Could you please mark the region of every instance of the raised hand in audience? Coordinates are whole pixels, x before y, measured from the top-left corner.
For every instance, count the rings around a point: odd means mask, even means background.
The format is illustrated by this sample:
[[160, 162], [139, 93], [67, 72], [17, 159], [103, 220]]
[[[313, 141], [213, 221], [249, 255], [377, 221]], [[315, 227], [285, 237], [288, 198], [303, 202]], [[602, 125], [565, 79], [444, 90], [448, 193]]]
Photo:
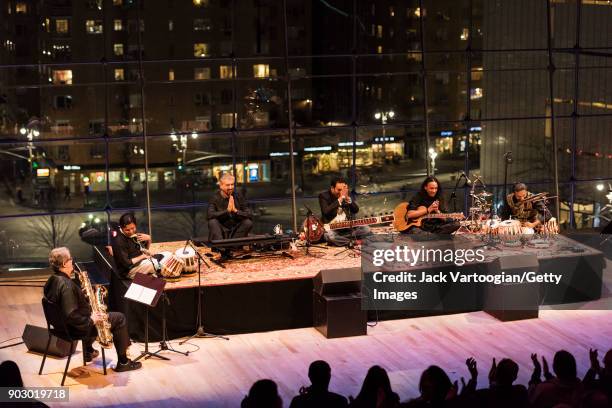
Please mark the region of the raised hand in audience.
[[598, 350], [596, 349], [589, 349], [589, 356], [591, 365], [590, 367], [595, 373], [599, 373], [601, 371], [601, 367], [598, 358]]
[[497, 359], [493, 358], [491, 367], [489, 371], [488, 377], [490, 386], [495, 384], [496, 380], [496, 375], [497, 365], [496, 360]]
[[536, 385], [540, 383], [541, 381], [542, 368], [536, 353], [532, 353], [534, 354], [531, 354], [531, 359], [533, 363], [534, 367], [531, 378], [529, 382], [529, 385]]

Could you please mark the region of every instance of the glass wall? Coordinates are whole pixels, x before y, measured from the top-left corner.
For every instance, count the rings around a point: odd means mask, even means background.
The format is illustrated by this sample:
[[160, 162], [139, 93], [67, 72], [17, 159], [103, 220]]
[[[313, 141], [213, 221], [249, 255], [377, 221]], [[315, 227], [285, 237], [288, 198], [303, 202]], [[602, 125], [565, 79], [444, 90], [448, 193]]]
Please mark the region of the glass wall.
[[[112, 0], [86, 1], [56, 0], [41, 2], [0, 0], [0, 18], [7, 26], [0, 34], [0, 262], [44, 261], [51, 246], [68, 244], [80, 258], [89, 257], [90, 248], [78, 237], [79, 228], [95, 226], [101, 230], [125, 211], [135, 211], [142, 230], [150, 230], [156, 242], [207, 235], [206, 206], [220, 176], [230, 171], [252, 204], [256, 233], [268, 233], [276, 223], [293, 230], [304, 219], [305, 205], [318, 212], [317, 196], [337, 174], [347, 178], [366, 215], [389, 211], [411, 196], [427, 174], [436, 174], [448, 193], [461, 173], [481, 176], [499, 204], [503, 200], [504, 182], [526, 181], [534, 192], [547, 191], [560, 197], [558, 209], [562, 228], [597, 227], [612, 220], [612, 137], [607, 133], [612, 120], [611, 5], [604, 1], [548, 0], [441, 0], [378, 1], [218, 0], [178, 1]], [[457, 207], [464, 210], [468, 196], [460, 189]], [[512, 152], [512, 164], [504, 163], [508, 152]]]

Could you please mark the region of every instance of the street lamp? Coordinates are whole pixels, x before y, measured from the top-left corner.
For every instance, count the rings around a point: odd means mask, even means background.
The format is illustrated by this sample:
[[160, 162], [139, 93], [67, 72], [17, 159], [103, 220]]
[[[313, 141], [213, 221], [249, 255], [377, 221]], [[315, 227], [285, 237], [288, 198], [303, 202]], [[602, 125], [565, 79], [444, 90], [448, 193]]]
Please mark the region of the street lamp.
[[428, 154], [431, 161], [431, 173], [434, 177], [435, 175], [435, 160], [438, 154], [433, 148], [429, 148]]
[[19, 132], [22, 136], [26, 136], [28, 141], [27, 145], [28, 151], [28, 160], [31, 166], [30, 170], [32, 170], [33, 156], [33, 151], [34, 147], [33, 142], [34, 138], [41, 136], [39, 130], [32, 127], [29, 124], [24, 127], [20, 128]]
[[387, 159], [386, 158], [386, 149], [385, 145], [386, 131], [385, 126], [387, 122], [388, 119], [392, 119], [395, 115], [394, 110], [388, 111], [376, 112], [373, 117], [377, 120], [381, 120], [382, 126], [382, 146], [383, 160]]
[[[186, 154], [188, 146], [188, 133], [180, 133], [178, 137], [177, 136], [174, 130], [173, 130], [170, 135], [172, 141], [175, 142], [173, 145], [182, 155], [182, 163], [185, 164], [186, 162]], [[197, 133], [194, 129], [191, 133], [191, 138], [195, 140], [199, 137], [198, 132]]]

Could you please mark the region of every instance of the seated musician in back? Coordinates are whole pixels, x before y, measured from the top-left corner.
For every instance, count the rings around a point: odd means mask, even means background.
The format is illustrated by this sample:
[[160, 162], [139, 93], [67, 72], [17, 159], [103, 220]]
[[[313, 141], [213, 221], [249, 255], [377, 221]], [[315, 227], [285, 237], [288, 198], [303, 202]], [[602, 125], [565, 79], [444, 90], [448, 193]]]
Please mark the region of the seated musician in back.
[[210, 240], [217, 240], [246, 237], [253, 227], [252, 218], [252, 214], [249, 208], [246, 198], [239, 192], [235, 190], [235, 179], [233, 175], [226, 173], [219, 179], [219, 189], [209, 201], [207, 215]]
[[119, 228], [114, 232], [114, 236], [112, 240], [112, 253], [118, 273], [124, 278], [133, 279], [137, 273], [152, 274], [156, 274], [155, 265], [150, 256], [148, 249], [151, 243], [151, 237], [147, 234], [137, 232], [136, 219], [132, 213], [124, 213], [119, 220]]
[[[322, 215], [322, 223], [329, 224], [338, 221], [343, 221], [351, 219], [359, 212], [359, 208], [355, 200], [351, 198], [348, 189], [348, 183], [342, 177], [332, 178], [330, 189], [319, 194], [319, 202]], [[327, 242], [337, 246], [344, 246], [350, 243], [351, 239], [360, 239], [369, 234], [371, 230], [366, 226], [359, 226], [359, 227], [344, 229], [326, 231], [324, 237]]]
[[528, 199], [534, 195], [527, 189], [526, 183], [516, 183], [513, 187], [513, 192], [506, 196], [501, 212], [501, 217], [504, 221], [511, 218], [521, 221], [521, 226], [534, 229], [541, 227], [546, 220], [545, 213], [545, 208], [543, 200], [533, 202]]
[[[446, 212], [442, 190], [439, 182], [435, 176], [429, 176], [424, 180], [418, 193], [409, 201], [408, 208], [406, 215], [406, 220], [410, 223], [422, 217], [434, 214], [441, 214]], [[436, 218], [428, 219], [426, 218], [421, 221], [421, 226], [412, 226], [405, 231], [405, 233], [414, 234], [426, 233], [441, 234], [450, 234], [456, 231], [461, 226], [458, 222], [450, 219]]]

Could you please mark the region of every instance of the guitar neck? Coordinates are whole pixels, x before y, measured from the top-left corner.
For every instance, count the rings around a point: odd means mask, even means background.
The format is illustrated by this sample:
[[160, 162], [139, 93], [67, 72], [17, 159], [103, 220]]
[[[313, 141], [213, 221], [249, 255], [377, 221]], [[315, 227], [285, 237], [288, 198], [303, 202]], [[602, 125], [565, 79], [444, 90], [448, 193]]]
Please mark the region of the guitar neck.
[[422, 219], [428, 219], [445, 218], [449, 218], [460, 219], [464, 218], [464, 214], [462, 213], [440, 213], [438, 214], [429, 214], [422, 217]]

